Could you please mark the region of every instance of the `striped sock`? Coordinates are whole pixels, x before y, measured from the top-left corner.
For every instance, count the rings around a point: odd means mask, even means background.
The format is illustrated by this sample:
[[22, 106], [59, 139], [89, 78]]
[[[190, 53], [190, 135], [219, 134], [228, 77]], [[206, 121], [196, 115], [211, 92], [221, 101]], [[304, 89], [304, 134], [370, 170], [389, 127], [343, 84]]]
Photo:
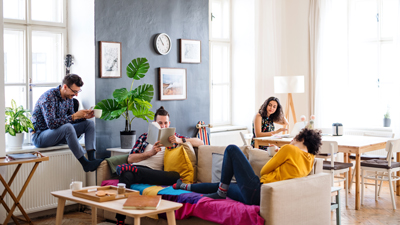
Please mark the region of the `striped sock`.
[[182, 179], [178, 179], [177, 182], [178, 183], [173, 184], [173, 188], [176, 189], [188, 190], [189, 192], [191, 189], [191, 184], [186, 184], [182, 182]]
[[121, 164], [123, 165], [119, 165], [116, 167], [116, 171], [117, 175], [121, 175], [124, 172], [130, 171], [131, 172], [137, 172], [137, 170], [138, 170], [136, 166], [129, 164]]

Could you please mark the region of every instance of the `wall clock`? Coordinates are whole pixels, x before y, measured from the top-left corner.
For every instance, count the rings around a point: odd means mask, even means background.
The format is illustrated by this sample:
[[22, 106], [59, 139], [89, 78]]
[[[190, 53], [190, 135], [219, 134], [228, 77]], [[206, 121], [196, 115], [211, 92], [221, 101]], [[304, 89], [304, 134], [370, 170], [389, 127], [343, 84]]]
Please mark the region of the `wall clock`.
[[169, 53], [171, 49], [172, 45], [172, 43], [170, 37], [165, 33], [161, 33], [157, 35], [156, 36], [154, 40], [154, 47], [156, 52], [162, 55], [165, 55]]

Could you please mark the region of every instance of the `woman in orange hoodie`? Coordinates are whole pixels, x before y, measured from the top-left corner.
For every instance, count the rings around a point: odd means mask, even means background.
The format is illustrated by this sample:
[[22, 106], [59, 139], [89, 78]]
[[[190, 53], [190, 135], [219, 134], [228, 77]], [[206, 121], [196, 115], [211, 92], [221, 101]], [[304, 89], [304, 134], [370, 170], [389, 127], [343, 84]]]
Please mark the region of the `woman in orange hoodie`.
[[[229, 145], [225, 150], [221, 174], [221, 179], [220, 183], [208, 183], [188, 184], [182, 183], [182, 179], [172, 186], [176, 189], [180, 189], [189, 190], [194, 192], [208, 194], [204, 196], [216, 199], [224, 199], [227, 197], [251, 205], [260, 205], [260, 192], [261, 184], [274, 182], [288, 179], [304, 177], [308, 175], [312, 169], [316, 153], [317, 154], [322, 143], [321, 138], [321, 131], [317, 130], [310, 130], [305, 128], [294, 138], [290, 144], [282, 146], [280, 150], [262, 167], [260, 174], [260, 178], [255, 174], [248, 160], [241, 150], [236, 145]], [[235, 175], [237, 183], [231, 183], [231, 179]]]

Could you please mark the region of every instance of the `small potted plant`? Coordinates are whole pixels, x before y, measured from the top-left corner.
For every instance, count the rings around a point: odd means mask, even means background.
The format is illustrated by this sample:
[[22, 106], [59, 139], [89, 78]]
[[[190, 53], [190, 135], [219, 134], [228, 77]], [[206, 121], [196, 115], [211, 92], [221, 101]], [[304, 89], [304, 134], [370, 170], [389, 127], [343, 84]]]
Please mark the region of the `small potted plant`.
[[[131, 124], [134, 118], [140, 118], [147, 121], [147, 122], [153, 120], [155, 113], [149, 110], [153, 107], [150, 103], [153, 97], [154, 91], [153, 85], [149, 84], [143, 84], [133, 89], [133, 85], [134, 81], [143, 78], [150, 67], [147, 58], [138, 58], [132, 60], [128, 65], [126, 69], [126, 73], [129, 78], [132, 78], [132, 81], [129, 92], [126, 88], [115, 89], [113, 93], [113, 99], [105, 99], [99, 102], [95, 107], [95, 109], [102, 109], [102, 114], [101, 119], [108, 120], [118, 119], [122, 115], [125, 119], [125, 129], [120, 132], [121, 142], [121, 148], [124, 149], [132, 148], [135, 143], [136, 139], [135, 131], [131, 129]], [[131, 117], [129, 112], [133, 113], [133, 117]]]
[[384, 122], [383, 120], [384, 124], [384, 127], [390, 127], [391, 123], [391, 121], [389, 111], [387, 111], [384, 115]]
[[24, 132], [28, 133], [29, 132], [28, 128], [34, 129], [33, 125], [30, 119], [29, 120], [30, 115], [29, 110], [24, 109], [22, 106], [17, 107], [16, 102], [12, 99], [11, 103], [11, 107], [6, 107], [5, 112], [5, 131], [7, 135], [7, 139], [6, 142], [8, 147], [14, 148], [18, 147], [22, 147], [23, 142], [24, 138]]

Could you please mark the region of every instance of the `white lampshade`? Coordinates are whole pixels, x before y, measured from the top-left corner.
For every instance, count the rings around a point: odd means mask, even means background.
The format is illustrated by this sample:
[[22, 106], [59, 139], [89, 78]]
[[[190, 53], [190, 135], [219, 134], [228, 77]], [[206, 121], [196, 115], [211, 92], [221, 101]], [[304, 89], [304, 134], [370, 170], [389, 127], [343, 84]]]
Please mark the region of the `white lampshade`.
[[274, 79], [274, 93], [278, 94], [281, 93], [304, 93], [304, 76], [275, 76]]

